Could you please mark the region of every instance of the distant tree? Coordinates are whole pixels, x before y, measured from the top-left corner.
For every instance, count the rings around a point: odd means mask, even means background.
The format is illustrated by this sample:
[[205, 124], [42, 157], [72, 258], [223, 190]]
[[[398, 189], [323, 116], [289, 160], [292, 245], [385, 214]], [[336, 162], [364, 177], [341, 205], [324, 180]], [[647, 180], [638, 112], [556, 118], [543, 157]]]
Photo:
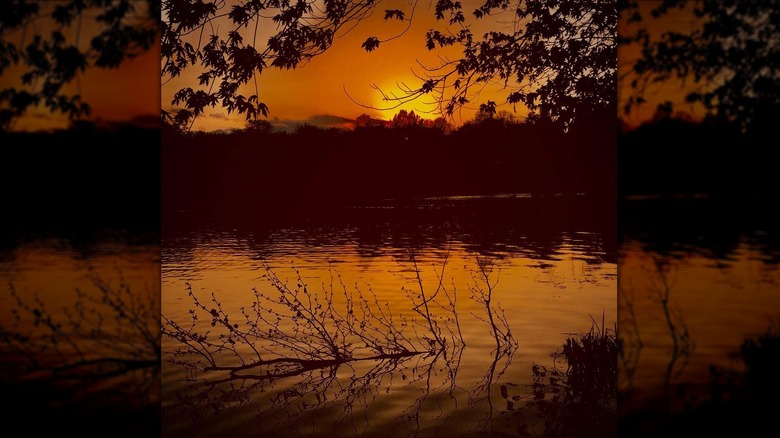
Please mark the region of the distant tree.
[[294, 129], [294, 133], [300, 135], [306, 135], [315, 136], [320, 134], [326, 130], [319, 127], [309, 123], [302, 123], [297, 125], [296, 125]]
[[[568, 123], [581, 113], [613, 109], [616, 104], [616, 0], [519, 0], [513, 3], [508, 0], [485, 0], [472, 14], [477, 21], [501, 11], [512, 10], [513, 23], [503, 32], [501, 20], [495, 19], [496, 29], [478, 37], [473, 34], [460, 1], [437, 0], [434, 5], [435, 18], [457, 29], [453, 31], [430, 30], [423, 44], [430, 50], [440, 47], [458, 45], [462, 47], [462, 57], [426, 71], [419, 88], [407, 89], [398, 97], [390, 97], [398, 106], [424, 95], [433, 95], [440, 104], [440, 113], [448, 115], [475, 99], [479, 89], [487, 83], [500, 82], [507, 92], [507, 104], [523, 104], [531, 112]], [[310, 1], [250, 0], [230, 4], [224, 1], [186, 0], [163, 0], [162, 55], [162, 74], [164, 82], [179, 76], [187, 69], [194, 68], [198, 71], [198, 86], [185, 87], [174, 93], [172, 105], [183, 106], [173, 118], [190, 119], [201, 114], [207, 106], [222, 105], [229, 113], [234, 111], [251, 119], [267, 116], [269, 109], [259, 98], [258, 76], [268, 68], [289, 69], [295, 68], [328, 49], [339, 31], [351, 28], [374, 12], [382, 2], [375, 0], [324, 0], [321, 4]], [[400, 20], [411, 24], [412, 13], [387, 8], [384, 12], [385, 20]], [[375, 52], [385, 41], [371, 35], [361, 45], [367, 52]], [[260, 27], [276, 29], [268, 39], [257, 41]], [[241, 86], [254, 83], [254, 94], [242, 95]], [[418, 5], [416, 0], [410, 6], [411, 12]]]
[[485, 104], [480, 105], [479, 109], [475, 115], [474, 122], [479, 123], [485, 120], [493, 119], [497, 112], [495, 103], [491, 101]]
[[[708, 116], [737, 123], [746, 130], [775, 116], [780, 100], [780, 0], [663, 0], [650, 7], [641, 5], [637, 0], [620, 0], [621, 20], [636, 29], [629, 34], [621, 35], [623, 43], [640, 45], [642, 55], [632, 66], [632, 75], [628, 76], [632, 92], [625, 100], [623, 110], [627, 112], [646, 102], [651, 84], [677, 82], [686, 86], [685, 103], [702, 106]], [[654, 21], [662, 22], [672, 18], [672, 13], [685, 18], [685, 26], [677, 26], [663, 32], [652, 32], [649, 28]], [[661, 112], [672, 113], [673, 102], [667, 101], [659, 104]]]
[[507, 124], [515, 124], [519, 123], [518, 117], [513, 113], [505, 110], [501, 110], [497, 112], [496, 117], [497, 118]]
[[415, 114], [413, 110], [408, 112], [405, 110], [401, 110], [392, 118], [390, 126], [394, 128], [402, 128], [418, 126], [423, 126], [423, 119], [419, 115]]
[[370, 124], [373, 119], [367, 114], [362, 114], [356, 118], [355, 121], [355, 127], [362, 127], [369, 126]]
[[[78, 93], [67, 92], [63, 87], [73, 81], [79, 73], [89, 68], [116, 68], [126, 59], [134, 57], [148, 50], [156, 41], [160, 12], [160, 0], [74, 0], [52, 1], [6, 0], [0, 3], [0, 74], [19, 72], [18, 83], [8, 79], [0, 90], [0, 131], [9, 129], [13, 121], [32, 107], [43, 106], [53, 113], [67, 114], [72, 120], [90, 113], [90, 108]], [[94, 22], [99, 28], [86, 45], [81, 39], [83, 27]]]
[[381, 126], [380, 121], [373, 118], [367, 114], [362, 114], [355, 119], [355, 127], [357, 128], [364, 127]]
[[494, 120], [506, 124], [518, 124], [519, 120], [517, 116], [509, 111], [503, 110], [496, 111], [494, 106], [490, 105], [482, 105], [479, 110], [475, 115], [472, 123], [478, 124], [483, 122], [486, 120]]
[[253, 119], [255, 120], [249, 120], [246, 122], [245, 129], [251, 132], [259, 132], [266, 133], [272, 131], [272, 125], [269, 121], [265, 120]]
[[450, 133], [453, 129], [453, 125], [448, 122], [446, 118], [442, 117], [438, 117], [433, 120], [423, 120], [423, 126], [427, 128], [437, 129], [446, 133]]

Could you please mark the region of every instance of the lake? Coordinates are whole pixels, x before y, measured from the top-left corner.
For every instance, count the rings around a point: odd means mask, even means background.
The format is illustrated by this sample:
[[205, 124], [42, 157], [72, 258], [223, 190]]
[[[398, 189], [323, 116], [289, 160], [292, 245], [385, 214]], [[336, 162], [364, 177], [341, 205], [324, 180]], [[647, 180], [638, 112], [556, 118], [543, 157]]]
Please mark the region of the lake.
[[777, 240], [777, 214], [773, 212], [765, 196], [718, 197], [702, 195], [681, 197], [644, 197], [623, 201], [621, 207], [622, 235], [620, 247], [620, 297], [619, 301], [621, 336], [626, 347], [626, 361], [620, 364], [621, 417], [659, 421], [662, 415], [678, 413], [698, 407], [716, 397], [713, 384], [724, 385], [729, 372], [743, 373], [746, 368], [739, 351], [745, 338], [756, 338], [778, 322], [780, 315], [780, 261]]
[[59, 429], [78, 428], [80, 432], [106, 434], [121, 426], [120, 435], [146, 433], [159, 427], [157, 412], [159, 404], [159, 342], [159, 247], [152, 237], [135, 231], [129, 236], [124, 230], [100, 230], [78, 238], [61, 236], [55, 233], [30, 233], [5, 242], [0, 255], [0, 315], [5, 329], [24, 338], [4, 337], [0, 354], [0, 383], [8, 403], [5, 409], [9, 416], [28, 414], [32, 411], [45, 410], [50, 424]]
[[[389, 200], [352, 206], [302, 208], [284, 215], [258, 215], [256, 209], [219, 216], [183, 210], [167, 214], [163, 222], [162, 263], [162, 314], [188, 334], [209, 332], [209, 341], [187, 338], [194, 345], [226, 346], [207, 355], [233, 371], [192, 365], [204, 360], [182, 351], [181, 338], [163, 337], [162, 407], [164, 436], [467, 436], [488, 433], [525, 433], [531, 436], [548, 435], [565, 423], [588, 433], [587, 416], [561, 422], [570, 413], [559, 409], [561, 389], [556, 367], [567, 370], [560, 354], [567, 338], [587, 332], [597, 323], [599, 330], [615, 330], [617, 314], [617, 267], [614, 210], [585, 196], [518, 194], [491, 196], [450, 196], [401, 201]], [[348, 322], [357, 327], [367, 310], [374, 312], [363, 335], [384, 342], [402, 333], [420, 354], [382, 358], [364, 354], [359, 361], [274, 367], [252, 364], [255, 347], [263, 352], [256, 357], [285, 359], [321, 341], [297, 306], [291, 315], [277, 300], [282, 290], [304, 302], [332, 303], [331, 334], [340, 320], [345, 345], [359, 344], [359, 329], [343, 329]], [[256, 330], [257, 341], [246, 343], [231, 335], [249, 330], [251, 318], [267, 318], [272, 331]], [[436, 348], [436, 336], [419, 310], [424, 300], [447, 348]], [[592, 409], [605, 411], [607, 428], [614, 430], [614, 397], [612, 403]], [[502, 334], [512, 335], [497, 341], [489, 321], [488, 306]], [[489, 306], [479, 300], [488, 289], [492, 290]], [[188, 290], [204, 306], [198, 309]], [[257, 301], [258, 313], [249, 310]], [[367, 297], [363, 308], [359, 296]]]
[[[0, 338], [0, 383], [4, 397], [3, 413], [6, 418], [27, 418], [38, 415], [46, 420], [34, 423], [37, 432], [93, 436], [140, 436], [159, 430], [160, 234], [160, 130], [125, 126], [117, 130], [77, 129], [30, 133], [4, 133], [0, 160], [6, 165], [0, 176], [0, 198], [3, 202], [5, 232], [0, 233], [0, 331], [5, 331]], [[11, 293], [15, 291], [21, 303]]]

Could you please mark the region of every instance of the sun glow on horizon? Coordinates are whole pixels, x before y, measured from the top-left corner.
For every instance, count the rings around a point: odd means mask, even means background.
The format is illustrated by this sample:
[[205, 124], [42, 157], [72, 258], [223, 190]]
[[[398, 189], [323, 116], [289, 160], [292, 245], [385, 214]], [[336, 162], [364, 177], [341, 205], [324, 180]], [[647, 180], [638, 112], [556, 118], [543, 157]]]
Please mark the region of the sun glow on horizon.
[[[383, 93], [388, 96], [404, 96], [403, 84], [412, 89], [422, 86], [425, 69], [438, 66], [446, 60], [459, 59], [461, 47], [448, 47], [429, 50], [425, 47], [426, 34], [431, 28], [453, 33], [458, 27], [448, 25], [447, 20], [435, 20], [433, 6], [420, 4], [416, 8], [411, 26], [405, 32], [408, 22], [385, 20], [379, 10], [348, 32], [336, 36], [330, 48], [297, 68], [286, 70], [267, 68], [256, 76], [257, 90], [253, 79], [238, 89], [246, 96], [258, 94], [259, 100], [267, 105], [270, 111], [267, 120], [304, 121], [314, 116], [335, 116], [354, 120], [364, 113], [375, 119], [391, 120], [400, 110], [413, 111], [422, 118], [432, 120], [439, 117], [438, 104], [431, 104], [435, 99], [430, 95], [421, 96], [415, 100], [401, 104], [384, 100]], [[228, 112], [218, 103], [216, 107], [207, 107], [204, 113], [197, 118], [191, 129], [198, 131], [208, 131], [241, 128], [246, 125], [245, 116]], [[452, 115], [450, 122], [457, 126], [472, 119], [482, 103], [492, 99], [503, 109], [513, 112], [512, 107], [505, 103], [506, 92], [500, 94], [501, 84], [491, 84], [482, 89], [478, 97]], [[178, 110], [171, 103], [174, 93], [185, 87], [197, 87], [197, 77], [201, 72], [197, 66], [185, 70], [181, 76], [171, 79], [163, 78], [161, 101], [163, 110]], [[259, 32], [255, 39], [251, 25], [241, 31], [245, 41], [256, 42], [258, 51], [267, 45], [268, 30]], [[402, 0], [384, 1], [380, 9], [401, 9], [410, 12], [409, 3]], [[377, 36], [382, 43], [374, 50], [368, 53], [361, 45], [368, 36]], [[473, 26], [481, 34], [483, 27], [495, 26], [491, 19], [474, 20]], [[197, 34], [187, 36], [189, 42], [197, 44]]]

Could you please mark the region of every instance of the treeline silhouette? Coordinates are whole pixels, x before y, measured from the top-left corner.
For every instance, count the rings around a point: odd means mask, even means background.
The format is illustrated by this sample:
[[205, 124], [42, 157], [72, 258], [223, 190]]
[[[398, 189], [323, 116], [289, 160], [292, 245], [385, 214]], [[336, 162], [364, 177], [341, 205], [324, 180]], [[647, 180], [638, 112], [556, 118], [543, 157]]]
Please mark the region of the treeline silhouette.
[[766, 141], [774, 136], [767, 126], [757, 127], [748, 132], [742, 131], [736, 123], [720, 122], [714, 119], [698, 122], [668, 117], [663, 117], [632, 130], [623, 130], [619, 136], [618, 164], [619, 174], [618, 189], [621, 195], [646, 194], [676, 194], [707, 193], [718, 196], [742, 196], [747, 194], [770, 193], [774, 187], [774, 153]]
[[496, 194], [501, 193], [569, 194], [582, 193], [614, 201], [616, 190], [615, 120], [613, 116], [585, 121], [571, 126], [567, 131], [552, 123], [543, 122], [514, 124], [494, 119], [464, 126], [448, 135], [437, 129], [417, 127], [399, 128], [367, 127], [349, 131], [302, 126], [294, 133], [261, 132], [249, 130], [227, 134], [209, 133], [182, 134], [172, 130], [163, 130], [163, 204], [166, 211], [200, 208], [208, 210], [265, 211], [273, 215], [268, 206], [353, 204], [388, 199], [406, 199], [435, 196]]
[[25, 240], [43, 235], [87, 243], [105, 237], [149, 244], [159, 242], [160, 194], [160, 130], [129, 125], [107, 129], [89, 127], [51, 132], [26, 133], [22, 132], [0, 134], [0, 161], [2, 168], [0, 175], [0, 193], [5, 224], [15, 231], [0, 236], [0, 247], [10, 248]]
[[619, 134], [618, 165], [619, 216], [620, 240], [639, 240], [646, 249], [660, 254], [681, 256], [694, 253], [716, 259], [726, 260], [732, 257], [741, 243], [749, 243], [764, 254], [768, 262], [780, 262], [779, 217], [770, 200], [776, 199], [773, 152], [766, 142], [770, 137], [767, 125], [754, 124], [752, 130], [744, 131], [735, 123], [717, 122], [713, 117], [700, 122], [668, 117], [661, 117], [632, 130], [624, 130]]

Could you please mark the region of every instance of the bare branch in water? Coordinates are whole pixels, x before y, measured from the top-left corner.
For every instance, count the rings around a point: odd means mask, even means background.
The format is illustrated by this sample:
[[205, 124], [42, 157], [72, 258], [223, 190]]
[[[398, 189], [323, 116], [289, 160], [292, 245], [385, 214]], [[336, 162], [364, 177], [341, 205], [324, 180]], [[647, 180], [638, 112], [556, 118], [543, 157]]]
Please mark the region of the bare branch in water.
[[0, 321], [0, 344], [2, 351], [18, 366], [17, 370], [6, 369], [10, 374], [1, 376], [8, 384], [19, 380], [22, 374], [40, 382], [70, 382], [75, 388], [90, 382], [99, 382], [114, 378], [125, 378], [124, 391], [144, 399], [158, 380], [161, 356], [160, 343], [160, 316], [158, 292], [141, 293], [133, 290], [121, 274], [117, 284], [106, 281], [97, 275], [91, 275], [91, 280], [96, 290], [76, 289], [73, 304], [59, 309], [52, 309], [37, 293], [28, 298], [23, 296], [10, 284], [10, 295], [14, 304], [9, 321]]
[[493, 298], [493, 292], [500, 279], [500, 268], [498, 268], [498, 273], [494, 279], [492, 278], [496, 265], [496, 259], [485, 256], [479, 256], [476, 260], [478, 271], [472, 274], [472, 284], [469, 285], [469, 290], [472, 298], [484, 307], [487, 315], [487, 319], [476, 316], [490, 325], [490, 334], [494, 338], [496, 345], [496, 350], [512, 350], [517, 347], [517, 343], [511, 332], [504, 310], [498, 303], [494, 307]]
[[[320, 293], [313, 292], [299, 271], [293, 266], [295, 276], [294, 285], [281, 278], [266, 264], [264, 278], [275, 291], [271, 294], [254, 289], [251, 307], [240, 307], [240, 317], [232, 319], [214, 293], [209, 303], [201, 302], [188, 284], [188, 293], [194, 305], [186, 325], [163, 316], [162, 334], [178, 342], [177, 348], [171, 352], [172, 362], [202, 371], [228, 372], [228, 376], [220, 378], [218, 383], [229, 379], [271, 380], [359, 361], [395, 361], [418, 355], [433, 356], [447, 347], [446, 339], [434, 313], [430, 309], [420, 310], [434, 301], [442, 286], [429, 298], [421, 287], [422, 302], [413, 301], [415, 313], [423, 317], [421, 321], [393, 315], [388, 303], [381, 304], [370, 286], [365, 290], [356, 285], [353, 292], [347, 288], [339, 275], [331, 271], [330, 283], [321, 285]], [[448, 324], [458, 319], [450, 314], [444, 326], [450, 339], [462, 339], [458, 329]], [[454, 291], [446, 306], [436, 303], [438, 307], [455, 314]], [[202, 326], [208, 320], [212, 329], [204, 330]]]
[[618, 286], [620, 329], [618, 343], [618, 353], [621, 363], [619, 379], [622, 379], [625, 389], [630, 389], [633, 383], [633, 379], [637, 369], [641, 352], [644, 346], [641, 336], [635, 308], [635, 296], [633, 287]]
[[[671, 380], [679, 376], [685, 368], [695, 347], [695, 345], [691, 337], [681, 311], [678, 308], [672, 307], [670, 299], [673, 282], [670, 281], [668, 265], [658, 258], [654, 260], [655, 267], [660, 283], [654, 296], [661, 306], [669, 335], [672, 341], [672, 353], [667, 368], [664, 379], [664, 386], [667, 399], [669, 395]], [[681, 363], [678, 362], [682, 359]]]

